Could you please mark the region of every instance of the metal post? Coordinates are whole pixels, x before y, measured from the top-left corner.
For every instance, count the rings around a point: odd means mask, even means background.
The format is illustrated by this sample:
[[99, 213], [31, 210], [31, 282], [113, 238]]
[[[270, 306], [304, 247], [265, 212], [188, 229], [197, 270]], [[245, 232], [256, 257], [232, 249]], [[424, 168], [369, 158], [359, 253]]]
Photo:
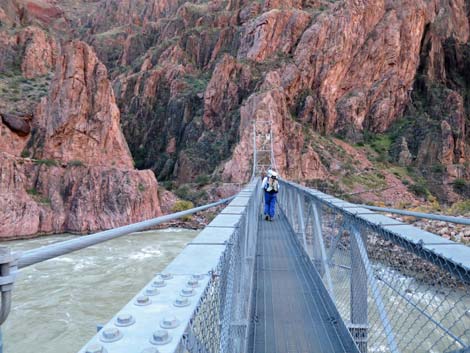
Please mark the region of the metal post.
[[275, 161], [274, 152], [273, 142], [272, 125], [272, 120], [270, 123], [270, 142], [271, 164], [272, 167], [277, 170], [277, 166]]
[[253, 180], [257, 174], [256, 172], [257, 164], [257, 151], [256, 132], [256, 121], [254, 121], [253, 126], [253, 161], [252, 180]]
[[322, 265], [321, 267], [323, 272], [325, 273], [329, 292], [333, 302], [335, 302], [334, 289], [330, 273], [329, 265], [326, 259], [326, 252], [324, 244], [321, 226], [320, 213], [315, 203], [313, 203], [312, 208], [314, 217], [315, 233], [318, 239], [318, 243], [320, 248], [320, 253]]
[[299, 192], [297, 196], [298, 205], [298, 209], [300, 225], [300, 232], [302, 236], [303, 244], [305, 251], [307, 251], [307, 247], [305, 230], [304, 213], [303, 203], [301, 201], [301, 197]]
[[3, 341], [1, 333], [1, 326], [5, 321], [10, 313], [11, 305], [11, 292], [13, 287], [13, 283], [16, 276], [16, 260], [15, 256], [11, 254], [11, 250], [6, 247], [0, 247], [0, 286], [1, 296], [0, 319], [0, 353], [4, 352], [3, 351]]
[[[367, 255], [367, 251], [363, 237], [356, 229], [352, 229], [352, 234], [354, 239], [351, 243], [351, 248], [353, 247], [352, 243], [356, 243], [358, 255], [362, 262], [364, 271], [366, 273], [367, 279], [370, 284], [372, 296], [377, 307], [378, 312], [383, 325], [389, 348], [392, 353], [398, 353], [400, 352], [395, 341], [395, 336], [393, 332], [381, 294], [370, 263]], [[353, 284], [356, 280], [350, 284], [352, 289]], [[351, 314], [351, 323], [353, 318]], [[352, 304], [352, 297], [351, 302]]]
[[[361, 259], [361, 255], [357, 241], [354, 241], [354, 236], [350, 233], [350, 253], [351, 261], [350, 284], [350, 314], [351, 323], [349, 329], [361, 353], [367, 353], [368, 351], [367, 339], [368, 323], [368, 291], [367, 276], [364, 263]], [[366, 240], [364, 235], [360, 236], [362, 241]]]

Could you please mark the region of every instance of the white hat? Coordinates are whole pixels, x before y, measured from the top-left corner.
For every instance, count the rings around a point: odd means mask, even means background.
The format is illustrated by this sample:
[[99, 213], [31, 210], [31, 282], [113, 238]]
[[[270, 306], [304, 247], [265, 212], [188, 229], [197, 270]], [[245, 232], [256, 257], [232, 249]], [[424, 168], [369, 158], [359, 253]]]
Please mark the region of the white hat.
[[271, 177], [273, 173], [276, 173], [274, 172], [270, 169], [268, 169], [267, 172], [267, 176], [270, 177]]
[[274, 171], [271, 171], [271, 172], [270, 176], [273, 177], [278, 177], [278, 173]]

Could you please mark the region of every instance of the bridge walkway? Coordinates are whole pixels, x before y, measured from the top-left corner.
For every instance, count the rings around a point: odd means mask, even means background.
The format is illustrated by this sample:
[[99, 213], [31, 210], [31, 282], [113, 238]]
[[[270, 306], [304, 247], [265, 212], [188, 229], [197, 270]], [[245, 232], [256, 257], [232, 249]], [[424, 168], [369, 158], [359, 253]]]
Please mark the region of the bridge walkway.
[[332, 302], [322, 284], [319, 276], [309, 259], [303, 256], [294, 234], [285, 216], [281, 214], [271, 222], [260, 219], [257, 254], [254, 325], [249, 351], [256, 353], [324, 353], [358, 352], [356, 347], [336, 311]]

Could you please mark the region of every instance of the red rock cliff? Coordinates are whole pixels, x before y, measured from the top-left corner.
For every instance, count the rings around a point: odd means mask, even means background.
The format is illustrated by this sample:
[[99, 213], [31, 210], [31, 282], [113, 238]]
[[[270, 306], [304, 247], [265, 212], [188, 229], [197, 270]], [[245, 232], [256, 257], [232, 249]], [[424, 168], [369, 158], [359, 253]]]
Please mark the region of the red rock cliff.
[[[120, 118], [105, 67], [99, 62], [90, 47], [80, 41], [74, 41], [64, 46], [49, 95], [40, 105], [32, 123], [33, 127], [32, 134], [24, 137], [23, 119], [8, 116], [9, 124], [0, 122], [1, 129], [7, 131], [0, 139], [0, 236], [5, 238], [26, 237], [41, 233], [75, 232], [83, 233], [106, 229], [161, 215], [155, 176], [151, 171], [137, 171], [133, 169], [131, 157], [119, 126]], [[32, 154], [33, 158], [20, 158], [19, 153], [26, 145], [25, 151]], [[16, 141], [17, 148], [7, 148], [8, 141]]]

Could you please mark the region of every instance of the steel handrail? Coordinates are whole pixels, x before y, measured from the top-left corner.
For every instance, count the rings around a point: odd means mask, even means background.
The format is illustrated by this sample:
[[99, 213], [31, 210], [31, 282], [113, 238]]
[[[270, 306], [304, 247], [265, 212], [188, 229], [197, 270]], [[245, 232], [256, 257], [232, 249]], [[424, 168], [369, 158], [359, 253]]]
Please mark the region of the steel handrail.
[[19, 269], [35, 264], [63, 255], [94, 245], [132, 233], [141, 231], [172, 220], [199, 212], [231, 201], [236, 195], [213, 203], [179, 212], [136, 223], [108, 230], [77, 238], [49, 245], [23, 252], [19, 255], [18, 264]]

